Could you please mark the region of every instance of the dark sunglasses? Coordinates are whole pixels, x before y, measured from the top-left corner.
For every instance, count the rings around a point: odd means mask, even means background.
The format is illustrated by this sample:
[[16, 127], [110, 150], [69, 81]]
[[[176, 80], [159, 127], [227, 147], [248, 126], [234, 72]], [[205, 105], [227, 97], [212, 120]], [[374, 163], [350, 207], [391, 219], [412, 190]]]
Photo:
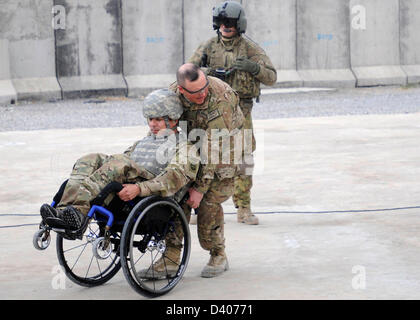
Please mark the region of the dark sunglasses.
[[205, 86], [204, 86], [200, 89], [195, 91], [191, 91], [182, 86], [181, 87], [190, 94], [196, 94], [201, 92], [206, 89], [209, 85], [209, 81], [207, 77], [206, 78], [206, 82]]

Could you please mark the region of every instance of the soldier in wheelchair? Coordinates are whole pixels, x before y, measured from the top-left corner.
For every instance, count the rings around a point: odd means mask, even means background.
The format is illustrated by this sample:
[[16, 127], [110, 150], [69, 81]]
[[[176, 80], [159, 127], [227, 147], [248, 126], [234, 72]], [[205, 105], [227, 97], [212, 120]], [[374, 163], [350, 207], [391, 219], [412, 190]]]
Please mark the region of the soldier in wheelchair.
[[[195, 178], [199, 165], [199, 157], [194, 157], [195, 153], [187, 149], [195, 147], [187, 144], [186, 137], [176, 131], [178, 121], [183, 111], [182, 107], [177, 96], [165, 88], [149, 94], [144, 101], [143, 114], [148, 121], [150, 132], [148, 136], [136, 142], [122, 154], [113, 155], [97, 154], [90, 154], [79, 159], [75, 164], [56, 209], [47, 204], [42, 206], [40, 212], [44, 220], [49, 218], [69, 229], [79, 229], [91, 206], [106, 199], [101, 199], [101, 191], [111, 182], [119, 182], [124, 187], [116, 194], [124, 201], [130, 201], [138, 196], [143, 197], [156, 194], [166, 197], [174, 194]], [[183, 144], [186, 148], [181, 154]]]
[[[151, 93], [144, 99], [143, 114], [148, 123], [150, 131], [146, 137], [136, 142], [121, 155], [90, 154], [79, 159], [75, 164], [69, 179], [62, 185], [51, 205], [47, 204], [42, 205], [40, 211], [42, 218], [40, 230], [34, 239], [35, 248], [42, 249], [48, 239], [50, 229], [57, 232], [57, 251], [59, 260], [65, 269], [68, 277], [79, 285], [90, 286], [101, 284], [110, 279], [122, 265], [126, 277], [132, 287], [138, 292], [147, 296], [155, 296], [165, 293], [173, 288], [182, 276], [188, 262], [190, 245], [188, 223], [190, 209], [185, 201], [189, 185], [195, 178], [199, 169], [200, 159], [194, 146], [188, 143], [185, 135], [178, 132], [177, 123], [183, 111], [179, 98], [166, 88]], [[85, 241], [81, 247], [91, 244], [93, 252], [90, 263], [85, 263], [89, 273], [95, 259], [98, 265], [103, 261], [112, 261], [103, 267], [99, 267], [99, 273], [92, 276], [82, 276], [83, 271], [76, 275], [75, 267], [82, 255], [75, 257], [75, 266], [71, 266], [68, 257], [80, 245], [64, 248], [76, 239]], [[140, 267], [138, 263], [144, 255], [150, 253], [152, 258], [144, 266]], [[147, 286], [146, 280], [165, 280], [159, 289], [155, 283]], [[93, 220], [97, 225], [97, 230], [91, 227]]]

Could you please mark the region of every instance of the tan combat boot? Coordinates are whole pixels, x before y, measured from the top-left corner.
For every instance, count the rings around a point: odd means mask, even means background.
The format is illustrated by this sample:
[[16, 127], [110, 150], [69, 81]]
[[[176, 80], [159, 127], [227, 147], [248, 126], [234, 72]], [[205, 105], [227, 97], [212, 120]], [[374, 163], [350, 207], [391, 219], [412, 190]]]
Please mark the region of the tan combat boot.
[[202, 271], [201, 276], [205, 278], [210, 278], [215, 277], [221, 274], [229, 269], [227, 258], [225, 253], [211, 253], [210, 259], [206, 266], [204, 267]]
[[259, 223], [259, 221], [257, 217], [251, 212], [250, 208], [247, 208], [239, 207], [237, 211], [237, 222], [240, 223], [244, 223], [250, 225], [258, 225]]
[[164, 255], [160, 258], [149, 268], [140, 270], [137, 274], [139, 278], [146, 279], [157, 280], [164, 279], [168, 277], [174, 277], [179, 268], [181, 251], [180, 249], [173, 247], [167, 247]]

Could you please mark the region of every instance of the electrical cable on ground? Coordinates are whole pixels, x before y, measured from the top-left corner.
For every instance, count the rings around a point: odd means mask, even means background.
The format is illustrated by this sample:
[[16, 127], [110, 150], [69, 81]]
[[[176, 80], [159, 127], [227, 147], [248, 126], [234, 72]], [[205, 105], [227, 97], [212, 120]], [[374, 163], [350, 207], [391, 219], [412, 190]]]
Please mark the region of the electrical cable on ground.
[[[408, 206], [406, 207], [385, 208], [379, 209], [372, 209], [350, 210], [340, 210], [318, 211], [270, 211], [254, 212], [254, 214], [316, 214], [339, 213], [356, 213], [371, 212], [392, 211], [396, 211], [414, 209], [420, 209], [420, 206]], [[0, 229], [6, 228], [10, 228], [39, 225], [39, 223], [29, 223], [31, 224], [8, 225], [4, 226], [0, 226]], [[0, 214], [0, 217], [9, 216], [39, 216], [39, 214]], [[226, 212], [225, 214], [229, 215], [232, 214], [237, 214], [234, 212]]]

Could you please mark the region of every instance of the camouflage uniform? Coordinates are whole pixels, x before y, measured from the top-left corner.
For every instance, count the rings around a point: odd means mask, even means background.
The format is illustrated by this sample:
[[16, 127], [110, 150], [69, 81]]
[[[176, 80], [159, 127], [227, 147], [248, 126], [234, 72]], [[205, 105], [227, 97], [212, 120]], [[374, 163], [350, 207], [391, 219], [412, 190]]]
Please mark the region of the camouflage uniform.
[[[179, 94], [184, 107], [184, 113], [179, 121], [186, 121], [189, 135], [195, 129], [201, 129], [206, 132], [210, 147], [213, 140], [218, 138], [212, 135], [212, 129], [225, 129], [229, 134], [229, 153], [231, 161], [225, 164], [211, 163], [211, 158], [207, 164], [202, 162], [199, 172], [194, 183], [193, 188], [205, 195], [196, 211], [198, 215], [197, 222], [198, 238], [203, 249], [210, 251], [211, 256], [225, 256], [224, 219], [223, 209], [221, 203], [232, 197], [234, 184], [234, 177], [237, 173], [238, 167], [233, 161], [233, 148], [235, 135], [241, 132], [244, 120], [242, 112], [238, 106], [239, 98], [236, 92], [228, 85], [219, 79], [209, 76], [208, 94], [203, 104], [199, 105], [190, 102], [179, 92], [175, 82], [170, 88]], [[211, 153], [211, 149], [200, 148], [201, 160]], [[219, 157], [223, 151], [221, 147]]]
[[[244, 57], [256, 62], [260, 67], [259, 71], [255, 76], [248, 72], [239, 70], [232, 70], [228, 76], [224, 77], [224, 81], [228, 83], [239, 95], [240, 99], [239, 103], [245, 118], [244, 129], [248, 129], [253, 130], [251, 113], [253, 104], [253, 98], [259, 97], [260, 93], [260, 83], [267, 85], [272, 85], [276, 82], [277, 74], [275, 69], [269, 58], [261, 48], [254, 42], [240, 35], [230, 40], [225, 40], [220, 37], [214, 37], [200, 45], [188, 61], [202, 67], [207, 74], [213, 74], [215, 70], [221, 68], [229, 71], [238, 57]], [[233, 198], [234, 203], [237, 208], [245, 208], [250, 209], [251, 204], [250, 193], [252, 185], [252, 174], [253, 160], [252, 153], [244, 156], [250, 170], [242, 170], [235, 178], [235, 190]], [[252, 148], [252, 152], [255, 151], [256, 144], [254, 135], [252, 131]]]
[[[86, 155], [78, 160], [74, 166], [60, 202], [57, 207], [62, 209], [71, 204], [82, 213], [86, 215], [90, 208], [90, 203], [109, 182], [130, 183], [137, 184], [140, 188], [140, 197], [156, 194], [165, 197], [173, 195], [184, 186], [195, 179], [199, 166], [200, 157], [194, 157], [197, 153], [193, 145], [179, 139], [181, 135], [177, 134], [162, 137], [151, 134], [136, 142], [122, 154], [108, 155], [99, 153]], [[168, 150], [166, 161], [157, 161], [158, 150]], [[105, 200], [105, 204], [110, 203], [112, 195]]]

